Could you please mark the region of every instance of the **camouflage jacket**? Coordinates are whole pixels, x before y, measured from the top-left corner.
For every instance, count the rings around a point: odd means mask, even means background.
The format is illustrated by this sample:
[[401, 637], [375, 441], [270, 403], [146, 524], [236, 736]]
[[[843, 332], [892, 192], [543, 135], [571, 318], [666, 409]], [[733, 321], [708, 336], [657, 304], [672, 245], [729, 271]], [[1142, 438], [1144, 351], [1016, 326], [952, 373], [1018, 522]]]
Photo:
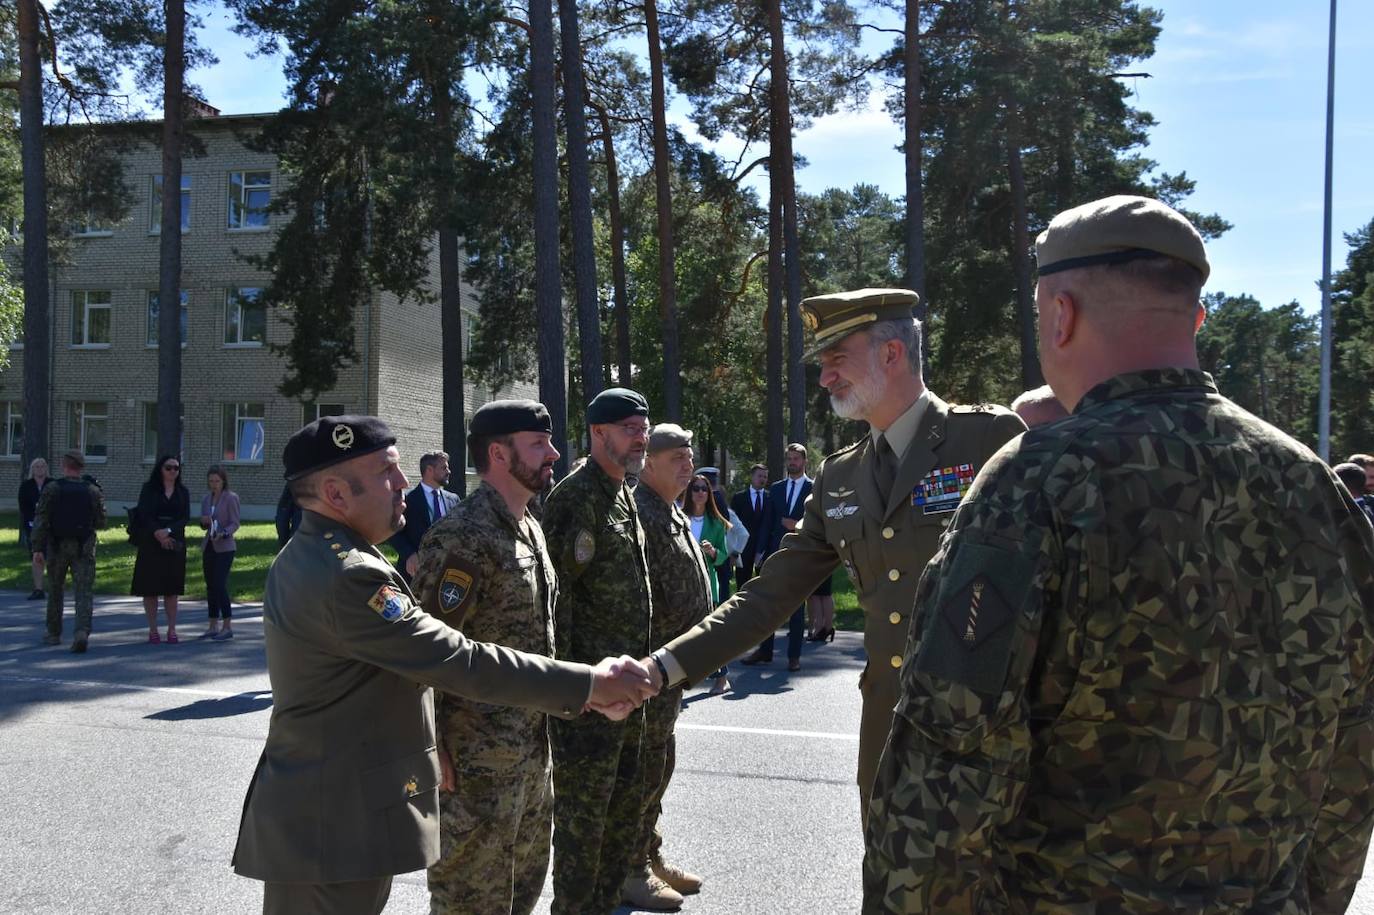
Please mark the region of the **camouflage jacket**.
[[[558, 585], [540, 528], [528, 512], [517, 521], [500, 493], [484, 481], [475, 492], [425, 532], [418, 551], [418, 567], [411, 586], [424, 610], [475, 641], [493, 643], [533, 654], [553, 656], [553, 610]], [[543, 768], [547, 761], [546, 717], [539, 711], [482, 703], [441, 692], [436, 696], [436, 722], [455, 764], [470, 771], [504, 770], [523, 765]]]
[[1197, 370], [1167, 369], [1119, 375], [1088, 392], [1072, 416], [1011, 441], [980, 474], [920, 582], [893, 728], [870, 806], [865, 867], [865, 912], [1343, 912], [1364, 864], [1374, 802], [1374, 728], [1370, 714], [1374, 555], [1370, 527], [1324, 465], [1300, 444], [1221, 397], [1209, 376]]
[[556, 657], [566, 660], [588, 658], [593, 665], [605, 657], [625, 654], [638, 658], [649, 652], [651, 601], [644, 547], [644, 536], [630, 486], [612, 479], [591, 459], [559, 483], [546, 500], [542, 523], [561, 588], [556, 607]]
[[711, 584], [705, 559], [700, 546], [693, 537], [689, 519], [677, 505], [666, 501], [649, 487], [641, 484], [633, 492], [645, 538], [653, 607], [653, 631], [656, 642], [675, 638], [702, 620], [713, 609]]

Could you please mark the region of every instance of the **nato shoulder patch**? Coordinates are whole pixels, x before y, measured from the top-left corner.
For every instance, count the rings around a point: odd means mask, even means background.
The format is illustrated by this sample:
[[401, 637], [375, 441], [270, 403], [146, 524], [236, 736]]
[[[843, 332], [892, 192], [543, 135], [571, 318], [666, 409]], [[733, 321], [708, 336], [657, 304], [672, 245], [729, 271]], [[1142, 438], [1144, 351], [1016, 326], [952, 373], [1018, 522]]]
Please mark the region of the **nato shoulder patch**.
[[474, 579], [468, 571], [462, 569], [449, 567], [445, 569], [439, 585], [438, 598], [439, 609], [446, 614], [451, 613], [461, 607], [470, 596]]

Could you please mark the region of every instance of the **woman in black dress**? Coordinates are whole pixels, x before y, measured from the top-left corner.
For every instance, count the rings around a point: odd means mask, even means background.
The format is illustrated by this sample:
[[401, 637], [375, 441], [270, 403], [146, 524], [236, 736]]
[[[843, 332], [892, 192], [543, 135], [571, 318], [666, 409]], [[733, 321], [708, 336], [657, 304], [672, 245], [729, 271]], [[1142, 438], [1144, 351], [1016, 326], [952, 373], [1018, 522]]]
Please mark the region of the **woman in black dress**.
[[168, 622], [166, 642], [178, 643], [175, 625], [179, 595], [184, 591], [186, 562], [185, 528], [190, 516], [190, 493], [180, 482], [180, 461], [175, 455], [163, 455], [155, 464], [150, 479], [142, 487], [138, 504], [142, 535], [138, 544], [131, 593], [142, 597], [149, 626], [148, 642], [153, 645], [161, 641], [157, 626], [157, 600], [162, 596]]
[[48, 466], [44, 458], [38, 457], [31, 462], [27, 478], [21, 482], [18, 494], [18, 503], [20, 514], [20, 524], [19, 537], [21, 547], [30, 552], [34, 588], [28, 599], [40, 599], [46, 596], [43, 587], [46, 556], [42, 551], [33, 551], [30, 545], [30, 537], [35, 518], [37, 504], [41, 491], [51, 480], [48, 474]]

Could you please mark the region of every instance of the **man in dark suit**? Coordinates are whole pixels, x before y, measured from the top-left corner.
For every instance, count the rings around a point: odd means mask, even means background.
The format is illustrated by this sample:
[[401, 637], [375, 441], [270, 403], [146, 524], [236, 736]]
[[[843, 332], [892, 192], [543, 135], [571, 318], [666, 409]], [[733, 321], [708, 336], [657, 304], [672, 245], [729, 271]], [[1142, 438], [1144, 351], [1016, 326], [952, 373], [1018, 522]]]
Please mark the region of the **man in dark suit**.
[[[780, 546], [783, 537], [794, 530], [802, 517], [805, 503], [811, 491], [813, 481], [805, 473], [807, 453], [804, 444], [792, 443], [787, 446], [784, 457], [786, 477], [772, 484], [762, 526], [763, 544], [759, 565]], [[805, 604], [797, 608], [788, 620], [788, 654], [790, 671], [800, 670], [800, 658], [805, 626]], [[770, 634], [743, 663], [748, 665], [772, 662], [775, 635]]]
[[423, 454], [419, 462], [421, 482], [406, 495], [406, 525], [387, 542], [398, 552], [397, 567], [408, 583], [414, 574], [418, 563], [418, 551], [422, 538], [429, 527], [457, 507], [459, 500], [457, 495], [446, 489], [450, 476], [449, 455], [441, 450]]
[[736, 493], [731, 500], [730, 507], [749, 532], [748, 542], [740, 555], [737, 579], [740, 585], [752, 578], [762, 559], [762, 546], [765, 531], [763, 526], [767, 509], [771, 502], [771, 496], [767, 487], [767, 467], [757, 462], [750, 469], [750, 485]]

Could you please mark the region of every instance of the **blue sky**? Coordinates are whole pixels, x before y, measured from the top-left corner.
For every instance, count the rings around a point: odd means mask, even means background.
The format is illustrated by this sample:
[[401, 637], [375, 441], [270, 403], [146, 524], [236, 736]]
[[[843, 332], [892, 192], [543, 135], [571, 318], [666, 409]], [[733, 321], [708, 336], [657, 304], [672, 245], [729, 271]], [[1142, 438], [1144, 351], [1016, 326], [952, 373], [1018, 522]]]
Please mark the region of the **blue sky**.
[[[1252, 294], [1268, 307], [1297, 299], [1308, 311], [1319, 307], [1320, 293], [1328, 0], [1156, 0], [1150, 4], [1165, 13], [1156, 56], [1132, 68], [1149, 72], [1153, 78], [1131, 80], [1134, 103], [1157, 118], [1146, 153], [1169, 172], [1185, 171], [1198, 182], [1190, 207], [1220, 214], [1235, 225], [1226, 236], [1208, 245], [1213, 271], [1207, 290]], [[1338, 13], [1333, 202], [1333, 271], [1343, 266], [1347, 248], [1341, 236], [1374, 220], [1374, 183], [1366, 174], [1374, 158], [1374, 99], [1365, 86], [1374, 48], [1374, 2], [1344, 0]], [[877, 92], [865, 109], [824, 117], [796, 136], [794, 148], [809, 164], [798, 175], [799, 186], [808, 193], [865, 180], [898, 197], [904, 193], [899, 129], [882, 109]], [[229, 114], [273, 110], [282, 104], [284, 83], [278, 59], [248, 59], [249, 44], [228, 32], [223, 16], [212, 16], [203, 40], [218, 53], [220, 64], [192, 75], [210, 102]], [[728, 142], [721, 145], [722, 154], [735, 152]]]

